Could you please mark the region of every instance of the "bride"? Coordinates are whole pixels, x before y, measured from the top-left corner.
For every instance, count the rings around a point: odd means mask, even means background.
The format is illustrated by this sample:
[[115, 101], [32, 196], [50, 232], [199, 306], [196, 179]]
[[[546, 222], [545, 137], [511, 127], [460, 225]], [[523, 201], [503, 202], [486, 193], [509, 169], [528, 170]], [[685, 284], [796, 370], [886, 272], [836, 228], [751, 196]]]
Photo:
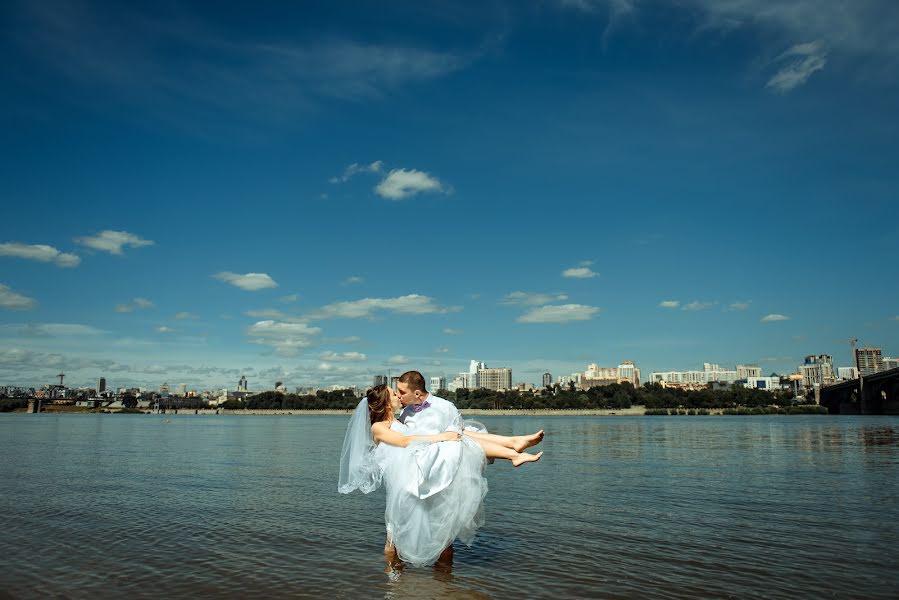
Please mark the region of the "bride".
[[488, 486], [483, 472], [488, 458], [506, 458], [517, 462], [526, 456], [536, 458], [485, 440], [479, 440], [463, 432], [461, 423], [453, 424], [452, 430], [432, 435], [408, 435], [409, 429], [394, 417], [400, 412], [400, 402], [390, 386], [379, 385], [371, 389], [359, 403], [349, 423], [342, 451], [338, 491], [346, 494], [358, 489], [364, 493], [372, 492], [383, 483], [386, 489], [387, 551], [393, 545], [401, 559], [416, 566], [433, 564], [455, 539], [471, 546], [477, 530], [484, 524], [484, 500]]

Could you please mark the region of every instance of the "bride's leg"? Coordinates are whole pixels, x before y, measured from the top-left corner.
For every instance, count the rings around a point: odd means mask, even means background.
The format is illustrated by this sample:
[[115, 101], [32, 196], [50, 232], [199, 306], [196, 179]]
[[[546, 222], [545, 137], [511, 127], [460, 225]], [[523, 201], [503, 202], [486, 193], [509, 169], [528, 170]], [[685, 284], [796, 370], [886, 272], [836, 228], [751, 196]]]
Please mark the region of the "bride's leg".
[[522, 453], [510, 448], [501, 445], [486, 439], [480, 439], [476, 436], [471, 436], [469, 431], [464, 434], [475, 440], [479, 444], [486, 454], [487, 458], [498, 458], [510, 460], [514, 466], [518, 466], [526, 462], [533, 462], [539, 460], [543, 453], [543, 451], [535, 455], [527, 453]]
[[541, 430], [533, 434], [522, 436], [504, 436], [496, 434], [468, 431], [464, 432], [474, 439], [489, 441], [510, 449], [520, 452], [528, 448], [541, 442], [544, 436], [544, 431]]

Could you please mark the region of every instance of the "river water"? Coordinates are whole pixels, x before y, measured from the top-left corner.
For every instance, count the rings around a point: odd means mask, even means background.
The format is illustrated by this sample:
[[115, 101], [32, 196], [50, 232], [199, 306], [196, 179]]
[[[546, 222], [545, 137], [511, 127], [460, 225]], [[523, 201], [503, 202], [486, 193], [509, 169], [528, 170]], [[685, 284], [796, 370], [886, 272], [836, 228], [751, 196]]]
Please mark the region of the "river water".
[[513, 434], [546, 428], [543, 461], [516, 469], [504, 460], [488, 467], [487, 523], [471, 548], [457, 545], [452, 566], [387, 571], [382, 552], [384, 493], [337, 495], [337, 465], [348, 416], [39, 415], [1, 414], [0, 419], [0, 560], [0, 598], [62, 597], [379, 598], [896, 598], [899, 586], [899, 417], [766, 416], [760, 417], [481, 417], [492, 431]]

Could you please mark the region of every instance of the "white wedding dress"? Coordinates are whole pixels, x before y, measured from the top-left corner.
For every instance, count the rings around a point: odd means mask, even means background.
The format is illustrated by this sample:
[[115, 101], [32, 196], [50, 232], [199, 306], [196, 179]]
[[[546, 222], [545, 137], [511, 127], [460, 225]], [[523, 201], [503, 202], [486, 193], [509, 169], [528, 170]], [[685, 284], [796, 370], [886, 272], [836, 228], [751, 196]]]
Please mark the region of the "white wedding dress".
[[[416, 442], [404, 448], [381, 443], [376, 447], [373, 458], [386, 489], [386, 506], [385, 515], [388, 537], [394, 544], [401, 559], [416, 566], [433, 564], [445, 548], [457, 539], [470, 546], [477, 530], [484, 524], [484, 501], [488, 488], [484, 473], [487, 458], [480, 446], [470, 438], [464, 436], [461, 441], [432, 443]], [[404, 435], [415, 435], [414, 429], [395, 420], [390, 428]]]

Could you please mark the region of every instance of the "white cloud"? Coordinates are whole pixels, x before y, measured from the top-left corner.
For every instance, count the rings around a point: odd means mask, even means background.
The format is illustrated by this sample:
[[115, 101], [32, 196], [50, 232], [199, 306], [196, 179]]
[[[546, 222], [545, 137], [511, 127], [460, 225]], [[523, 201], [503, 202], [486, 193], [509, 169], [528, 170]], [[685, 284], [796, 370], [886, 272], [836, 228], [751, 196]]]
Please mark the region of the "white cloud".
[[353, 344], [360, 343], [363, 339], [358, 336], [345, 336], [343, 337], [338, 337], [328, 338], [325, 340], [332, 343]]
[[7, 256], [21, 258], [43, 262], [52, 262], [61, 267], [74, 267], [80, 264], [81, 260], [76, 254], [63, 253], [54, 247], [47, 245], [33, 245], [12, 242], [0, 244], [0, 256]]
[[200, 318], [197, 315], [187, 311], [181, 311], [176, 313], [174, 317], [177, 320], [188, 320]]
[[345, 352], [339, 353], [331, 351], [325, 351], [320, 354], [319, 358], [324, 361], [343, 362], [354, 362], [367, 360], [367, 356], [363, 353], [355, 352]]
[[592, 261], [581, 261], [578, 267], [575, 267], [566, 269], [562, 272], [562, 276], [568, 278], [579, 278], [583, 279], [588, 278], [593, 278], [599, 276], [599, 273], [594, 272], [589, 266], [592, 265]]
[[37, 302], [33, 299], [13, 291], [10, 287], [4, 284], [0, 284], [0, 308], [11, 310], [32, 310], [37, 306]]
[[288, 315], [277, 309], [268, 308], [266, 309], [255, 309], [246, 311], [245, 314], [250, 317], [262, 319], [288, 320]]
[[297, 302], [299, 298], [299, 294], [292, 294], [290, 295], [283, 296], [276, 299], [280, 302], [285, 303], [293, 303]]
[[402, 355], [394, 355], [386, 360], [385, 364], [390, 365], [401, 365], [405, 364], [409, 362], [409, 360], [406, 356]]
[[128, 247], [137, 248], [152, 245], [156, 242], [144, 239], [134, 234], [122, 231], [105, 230], [94, 236], [87, 236], [75, 238], [75, 242], [84, 246], [97, 250], [112, 253], [110, 254], [121, 255], [123, 247]]
[[19, 334], [30, 337], [46, 337], [95, 336], [104, 334], [104, 331], [88, 325], [64, 323], [35, 323], [27, 325], [19, 330]]
[[155, 305], [150, 301], [141, 297], [137, 297], [129, 304], [117, 304], [115, 307], [115, 311], [121, 313], [129, 313], [139, 309], [145, 309], [153, 307]]
[[272, 288], [278, 287], [278, 285], [267, 273], [253, 273], [239, 274], [227, 271], [215, 273], [212, 277], [244, 290], [251, 291], [257, 291], [261, 289]]
[[167, 326], [159, 326], [161, 327], [157, 327], [156, 331], [160, 333], [173, 333], [175, 330]]
[[375, 192], [383, 198], [391, 200], [402, 200], [420, 193], [431, 192], [447, 192], [445, 186], [436, 178], [425, 172], [412, 169], [394, 169], [375, 187]]
[[290, 323], [272, 320], [264, 320], [254, 324], [246, 330], [247, 335], [252, 338], [253, 343], [271, 346], [280, 355], [291, 356], [315, 344], [314, 338], [321, 332], [321, 328], [311, 327], [304, 323]]
[[433, 299], [429, 297], [416, 294], [411, 294], [395, 298], [367, 298], [359, 300], [333, 303], [322, 307], [306, 316], [310, 319], [349, 318], [372, 318], [374, 311], [386, 311], [401, 314], [442, 314], [460, 309], [456, 307], [445, 307], [434, 304]]
[[566, 304], [564, 305], [554, 305], [544, 306], [532, 309], [517, 319], [518, 322], [525, 323], [560, 323], [572, 321], [580, 321], [592, 319], [594, 315], [600, 311], [598, 307], [576, 304]]
[[739, 302], [735, 302], [729, 305], [728, 309], [732, 311], [743, 311], [749, 308], [751, 301], [743, 301]]
[[786, 93], [805, 83], [811, 75], [825, 66], [827, 55], [821, 43], [816, 41], [793, 46], [771, 62], [780, 64], [778, 72], [767, 82], [766, 87], [781, 93]]
[[364, 282], [364, 278], [357, 276], [350, 276], [340, 284], [344, 286], [358, 284]]
[[714, 301], [703, 302], [699, 301], [694, 301], [684, 305], [681, 310], [690, 311], [698, 311], [705, 310], [714, 306], [718, 304], [718, 302]]
[[358, 163], [353, 163], [345, 168], [342, 175], [330, 178], [329, 182], [333, 184], [344, 183], [348, 181], [357, 174], [364, 173], [381, 173], [383, 170], [383, 162], [378, 160], [366, 165], [361, 165]]
[[664, 308], [672, 309], [676, 309], [680, 307], [680, 302], [676, 300], [666, 300], [660, 302], [658, 306]]
[[567, 300], [568, 296], [562, 293], [550, 294], [519, 291], [515, 291], [505, 296], [501, 301], [502, 304], [515, 305], [544, 305], [554, 302], [558, 302]]
[[789, 319], [789, 317], [781, 314], [769, 314], [761, 319], [761, 322], [771, 322], [784, 321]]
[[447, 347], [436, 347], [434, 351], [438, 353], [447, 353], [451, 350]]
[[449, 335], [463, 335], [464, 331], [460, 329], [450, 328], [444, 328], [442, 333]]

